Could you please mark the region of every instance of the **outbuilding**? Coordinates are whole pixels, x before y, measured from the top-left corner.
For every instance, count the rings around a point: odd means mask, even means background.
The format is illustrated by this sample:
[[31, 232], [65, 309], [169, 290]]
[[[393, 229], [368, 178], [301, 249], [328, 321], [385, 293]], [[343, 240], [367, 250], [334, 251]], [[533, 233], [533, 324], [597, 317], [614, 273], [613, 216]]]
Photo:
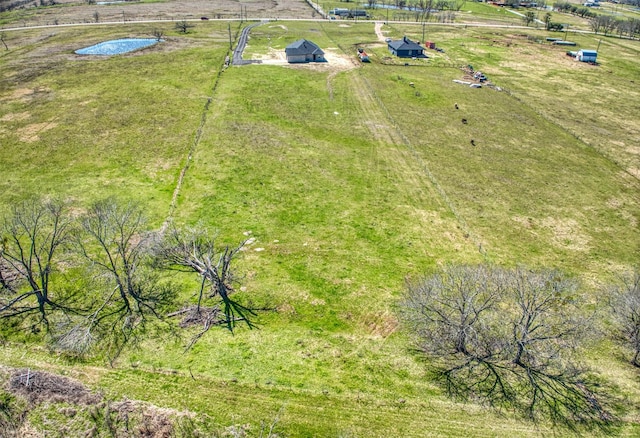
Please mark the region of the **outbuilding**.
[[305, 39], [300, 39], [290, 44], [285, 48], [286, 58], [289, 63], [321, 62], [325, 62], [324, 53], [317, 45], [312, 42]]
[[424, 57], [424, 48], [415, 42], [412, 41], [405, 36], [403, 39], [388, 42], [388, 48], [391, 53], [396, 56], [401, 57]]
[[595, 50], [590, 50], [582, 49], [577, 52], [576, 59], [583, 62], [596, 62], [597, 56], [597, 51]]

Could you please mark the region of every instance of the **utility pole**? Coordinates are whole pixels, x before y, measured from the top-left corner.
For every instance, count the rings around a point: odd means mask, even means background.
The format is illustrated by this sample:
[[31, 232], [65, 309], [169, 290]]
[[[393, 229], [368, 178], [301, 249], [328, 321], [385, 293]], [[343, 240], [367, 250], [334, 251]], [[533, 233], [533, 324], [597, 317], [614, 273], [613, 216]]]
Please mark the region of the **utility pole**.
[[596, 52], [599, 53], [599, 48], [601, 43], [601, 39], [600, 39], [597, 47]]
[[423, 20], [422, 25], [422, 42], [424, 45], [425, 39], [425, 23]]
[[232, 39], [231, 35], [230, 22], [228, 24], [229, 43], [229, 50], [232, 50]]

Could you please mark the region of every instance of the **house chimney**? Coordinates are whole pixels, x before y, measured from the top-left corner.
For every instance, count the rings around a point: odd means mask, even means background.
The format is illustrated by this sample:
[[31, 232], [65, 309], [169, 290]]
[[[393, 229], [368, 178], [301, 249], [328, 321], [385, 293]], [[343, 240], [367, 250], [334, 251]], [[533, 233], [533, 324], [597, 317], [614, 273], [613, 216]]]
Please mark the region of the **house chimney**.
[[405, 43], [409, 43], [409, 42], [406, 36], [405, 37], [404, 35], [403, 40]]

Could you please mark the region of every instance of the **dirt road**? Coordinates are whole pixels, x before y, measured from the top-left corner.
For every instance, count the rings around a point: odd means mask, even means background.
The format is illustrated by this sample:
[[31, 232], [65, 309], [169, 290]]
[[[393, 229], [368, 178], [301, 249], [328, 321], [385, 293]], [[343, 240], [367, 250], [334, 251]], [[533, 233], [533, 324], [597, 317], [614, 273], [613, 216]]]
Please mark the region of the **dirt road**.
[[386, 38], [384, 35], [382, 30], [383, 22], [378, 21], [376, 22], [375, 23], [375, 32], [379, 41], [384, 43]]

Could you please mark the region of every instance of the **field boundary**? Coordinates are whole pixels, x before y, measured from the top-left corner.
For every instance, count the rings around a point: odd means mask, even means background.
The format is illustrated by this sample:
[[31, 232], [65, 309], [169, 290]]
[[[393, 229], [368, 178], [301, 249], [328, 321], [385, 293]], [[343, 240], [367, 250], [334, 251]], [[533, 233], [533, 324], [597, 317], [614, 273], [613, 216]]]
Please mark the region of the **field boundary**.
[[[207, 119], [208, 112], [222, 75], [228, 65], [225, 59], [215, 78], [210, 95], [207, 99], [201, 114], [199, 126], [196, 130], [195, 135], [186, 157], [185, 163], [180, 172], [176, 185], [174, 189], [166, 218], [161, 227], [160, 232], [162, 233], [167, 229], [171, 222], [177, 208], [177, 203], [184, 179], [189, 168], [196, 149], [200, 142]], [[238, 29], [233, 40], [236, 41], [238, 36]], [[228, 51], [226, 57], [227, 59], [230, 52]]]

